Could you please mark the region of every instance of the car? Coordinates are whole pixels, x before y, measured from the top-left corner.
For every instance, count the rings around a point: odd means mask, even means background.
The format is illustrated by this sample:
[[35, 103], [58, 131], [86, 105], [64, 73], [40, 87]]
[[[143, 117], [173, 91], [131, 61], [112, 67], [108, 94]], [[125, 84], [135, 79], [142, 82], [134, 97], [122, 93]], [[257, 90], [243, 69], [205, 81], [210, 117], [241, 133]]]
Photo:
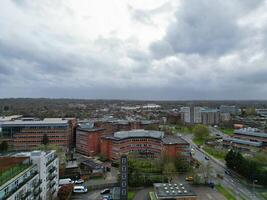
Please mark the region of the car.
[[222, 176], [224, 175], [219, 174], [217, 174], [217, 177], [221, 179], [225, 178]]
[[230, 171], [226, 170], [225, 169], [225, 174], [230, 175], [231, 175]]
[[111, 190], [108, 188], [104, 189], [100, 192], [101, 195], [105, 194], [109, 194]]
[[73, 191], [75, 193], [87, 193], [88, 191], [87, 187], [83, 186], [74, 186]]
[[75, 180], [74, 183], [76, 184], [80, 184], [84, 183], [84, 180], [82, 179], [77, 179], [79, 180]]
[[209, 160], [209, 158], [205, 156], [205, 160]]
[[63, 179], [59, 179], [59, 186], [70, 184], [74, 183], [70, 178], [67, 178]]
[[110, 195], [102, 195], [102, 200], [112, 200], [112, 196]]
[[184, 179], [187, 181], [193, 181], [193, 177], [191, 176], [189, 176]]

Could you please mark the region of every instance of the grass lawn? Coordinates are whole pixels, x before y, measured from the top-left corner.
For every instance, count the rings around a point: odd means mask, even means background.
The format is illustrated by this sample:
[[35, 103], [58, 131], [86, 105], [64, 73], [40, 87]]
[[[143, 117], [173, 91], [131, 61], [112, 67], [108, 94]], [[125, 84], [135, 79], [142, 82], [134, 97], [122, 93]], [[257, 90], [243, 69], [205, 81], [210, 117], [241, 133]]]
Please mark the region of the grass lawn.
[[215, 186], [218, 191], [228, 200], [236, 200], [236, 199], [229, 190], [220, 185], [217, 185]]
[[228, 128], [219, 128], [220, 131], [227, 135], [233, 135], [234, 133], [234, 129]]
[[196, 145], [200, 145], [204, 144], [205, 140], [204, 139], [194, 138], [193, 137], [193, 141]]
[[262, 192], [260, 193], [262, 197], [266, 200], [267, 200], [267, 192]]
[[134, 198], [135, 194], [135, 192], [133, 191], [128, 191], [128, 200], [132, 200]]
[[151, 200], [156, 200], [157, 199], [155, 193], [153, 192], [149, 192], [149, 196]]
[[204, 148], [203, 146], [204, 151], [205, 151], [212, 156], [218, 159], [223, 160], [224, 160], [224, 159], [226, 155], [226, 151], [214, 149], [215, 148], [205, 146]]

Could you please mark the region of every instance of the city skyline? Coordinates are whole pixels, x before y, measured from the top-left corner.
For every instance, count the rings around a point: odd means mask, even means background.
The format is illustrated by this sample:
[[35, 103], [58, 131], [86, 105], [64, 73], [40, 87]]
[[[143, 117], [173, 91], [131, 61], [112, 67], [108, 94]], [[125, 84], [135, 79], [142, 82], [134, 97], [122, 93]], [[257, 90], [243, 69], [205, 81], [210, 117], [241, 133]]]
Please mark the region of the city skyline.
[[266, 13], [267, 1], [263, 0], [252, 1], [248, 0], [224, 1], [200, 0], [179, 0], [119, 1], [112, 2], [102, 1], [75, 1], [49, 0], [45, 2], [29, 0], [5, 0], [0, 2], [0, 98], [21, 97], [32, 97], [94, 99], [172, 100], [234, 100], [267, 99], [267, 67], [267, 17]]

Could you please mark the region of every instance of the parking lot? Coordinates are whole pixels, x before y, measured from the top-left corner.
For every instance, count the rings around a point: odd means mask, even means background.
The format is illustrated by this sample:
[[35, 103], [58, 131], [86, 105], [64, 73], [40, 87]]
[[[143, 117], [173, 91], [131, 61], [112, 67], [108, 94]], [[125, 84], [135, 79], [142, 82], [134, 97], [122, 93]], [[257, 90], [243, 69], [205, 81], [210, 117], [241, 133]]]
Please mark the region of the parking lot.
[[102, 199], [100, 193], [101, 190], [96, 190], [91, 192], [89, 191], [88, 193], [82, 194], [72, 194], [72, 195], [71, 199], [74, 200], [100, 200]]

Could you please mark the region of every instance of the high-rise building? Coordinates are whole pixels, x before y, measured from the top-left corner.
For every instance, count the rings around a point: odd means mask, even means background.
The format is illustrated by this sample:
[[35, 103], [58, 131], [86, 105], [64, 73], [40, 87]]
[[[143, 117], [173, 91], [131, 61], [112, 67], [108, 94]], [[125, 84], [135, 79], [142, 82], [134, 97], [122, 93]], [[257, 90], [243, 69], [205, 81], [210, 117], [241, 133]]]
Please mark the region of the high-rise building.
[[6, 156], [0, 157], [0, 170], [4, 173], [0, 175], [0, 200], [6, 200], [4, 199], [12, 200], [23, 199], [28, 200], [35, 199], [33, 200], [46, 199], [53, 199], [57, 196], [58, 188], [58, 176], [59, 172], [58, 165], [59, 165], [57, 155], [56, 157], [55, 151], [41, 152], [43, 151], [34, 151], [31, 152], [12, 154], [12, 156]]
[[201, 123], [201, 112], [203, 108], [198, 106], [195, 107], [191, 106], [189, 107], [181, 107], [180, 111], [182, 120], [186, 123], [191, 123], [191, 124], [195, 123], [196, 124]]
[[211, 109], [205, 108], [207, 109], [203, 109], [201, 112], [202, 123], [206, 125], [215, 125], [219, 123], [220, 121], [220, 114], [218, 109]]
[[191, 117], [190, 107], [181, 107], [180, 111], [182, 120], [183, 121], [186, 123], [191, 123], [192, 119], [191, 121], [192, 115]]
[[201, 114], [201, 113], [203, 109], [202, 107], [194, 107], [194, 113], [193, 117], [194, 115], [194, 120], [193, 120], [195, 124], [199, 124], [202, 123]]

